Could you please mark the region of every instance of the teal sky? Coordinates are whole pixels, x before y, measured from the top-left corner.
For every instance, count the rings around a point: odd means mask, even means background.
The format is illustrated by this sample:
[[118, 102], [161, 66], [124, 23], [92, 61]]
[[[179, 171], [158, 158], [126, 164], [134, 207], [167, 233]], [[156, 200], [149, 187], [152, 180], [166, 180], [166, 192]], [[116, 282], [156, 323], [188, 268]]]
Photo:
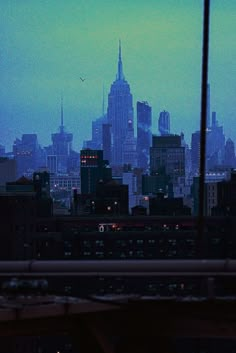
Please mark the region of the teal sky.
[[[153, 109], [153, 133], [157, 133], [157, 122], [160, 110], [169, 110], [171, 117], [171, 131], [175, 133], [184, 132], [188, 143], [192, 131], [199, 129], [200, 104], [202, 29], [202, 0], [52, 0], [0, 0], [0, 131], [0, 142], [10, 150], [14, 139], [25, 133], [38, 133], [40, 145], [50, 145], [51, 133], [57, 131], [60, 121], [60, 96], [63, 91], [65, 125], [74, 135], [74, 149], [80, 149], [84, 139], [89, 139], [91, 135], [91, 122], [102, 114], [102, 88], [104, 84], [105, 98], [105, 109], [107, 106], [107, 96], [117, 70], [118, 42], [121, 38], [124, 74], [131, 87], [136, 120], [136, 100], [147, 100]], [[235, 102], [236, 90], [236, 2], [232, 0], [213, 0], [211, 7], [211, 20], [209, 78], [211, 85], [211, 110], [216, 111], [219, 122], [224, 125], [225, 134], [236, 142], [236, 106]], [[80, 76], [85, 78], [84, 82], [80, 81]]]

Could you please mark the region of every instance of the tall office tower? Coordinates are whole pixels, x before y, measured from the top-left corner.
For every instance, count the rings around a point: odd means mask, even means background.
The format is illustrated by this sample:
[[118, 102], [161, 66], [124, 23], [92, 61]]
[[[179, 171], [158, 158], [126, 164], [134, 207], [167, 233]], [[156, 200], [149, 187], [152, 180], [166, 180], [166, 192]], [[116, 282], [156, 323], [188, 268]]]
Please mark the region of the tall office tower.
[[88, 194], [95, 193], [97, 184], [101, 179], [105, 182], [112, 179], [112, 175], [111, 170], [107, 161], [103, 159], [103, 150], [95, 150], [85, 149], [80, 151], [80, 165], [81, 187], [81, 194]]
[[148, 104], [147, 102], [137, 102], [137, 165], [139, 168], [143, 168], [144, 171], [148, 171], [147, 170], [149, 166], [149, 160], [152, 135], [151, 133], [152, 115], [152, 109]]
[[14, 159], [9, 159], [4, 157], [0, 157], [0, 188], [4, 186], [5, 187], [6, 182], [12, 182], [16, 180], [16, 160]]
[[117, 73], [116, 80], [112, 83], [109, 95], [108, 96], [108, 107], [107, 111], [108, 123], [111, 124], [112, 146], [112, 158], [111, 162], [112, 166], [122, 166], [124, 163], [124, 145], [127, 135], [129, 122], [133, 125], [133, 114], [132, 95], [130, 91], [130, 87], [128, 83], [125, 79], [123, 72], [122, 60], [121, 55], [121, 45], [119, 41], [118, 73]]
[[129, 206], [129, 211], [131, 214], [131, 208], [135, 206], [136, 206], [137, 198], [137, 177], [133, 172], [129, 171], [122, 173], [122, 184], [124, 185], [128, 185], [128, 192], [129, 198], [128, 196]]
[[229, 138], [228, 138], [225, 145], [225, 157], [224, 164], [229, 167], [234, 168], [236, 167], [236, 163], [235, 148], [234, 142]]
[[231, 176], [230, 180], [226, 181], [224, 180], [222, 181], [217, 183], [216, 187], [217, 189], [216, 194], [217, 192], [217, 197], [216, 206], [212, 208], [212, 212], [211, 215], [216, 216], [236, 216], [236, 192], [235, 194], [236, 186], [236, 173], [235, 171], [231, 171]]
[[4, 157], [5, 155], [5, 146], [1, 145], [0, 146], [0, 157]]
[[162, 173], [170, 177], [170, 181], [173, 185], [177, 183], [179, 177], [185, 177], [185, 147], [182, 146], [181, 140], [181, 136], [177, 135], [170, 135], [168, 136], [153, 136], [152, 141], [152, 146], [150, 149], [150, 169], [151, 175], [159, 175]]
[[170, 116], [169, 112], [165, 111], [160, 112], [158, 123], [158, 129], [160, 133], [161, 136], [169, 135], [170, 133]]
[[[223, 164], [224, 160], [225, 136], [223, 130], [223, 126], [219, 126], [216, 118], [216, 114], [214, 111], [212, 114], [212, 124], [206, 131], [206, 157], [205, 159], [206, 163], [205, 168], [206, 166], [206, 172], [214, 169]], [[192, 134], [191, 146], [192, 174], [198, 174], [199, 170], [200, 160], [200, 133], [201, 132], [197, 131]]]
[[212, 112], [212, 124], [209, 128], [207, 132], [207, 156], [209, 157], [216, 152], [224, 149], [225, 141], [225, 137], [223, 131], [223, 126], [219, 126], [218, 122], [216, 118], [216, 112]]
[[57, 156], [49, 153], [47, 153], [47, 159], [46, 163], [47, 169], [50, 173], [55, 174], [57, 174]]
[[185, 140], [184, 134], [185, 133], [181, 132], [181, 144], [184, 148], [185, 146], [185, 176], [187, 177], [191, 175], [191, 150]]
[[68, 169], [68, 163], [72, 148], [73, 133], [68, 133], [65, 131], [64, 122], [63, 102], [63, 98], [61, 96], [61, 124], [59, 128], [59, 132], [58, 133], [54, 133], [51, 135], [52, 141], [52, 155], [56, 156], [57, 164], [57, 173], [67, 173]]
[[13, 149], [13, 153], [16, 160], [17, 166], [17, 177], [24, 175], [31, 176], [36, 169], [42, 165], [41, 155], [42, 151], [38, 143], [37, 134], [23, 134], [21, 140], [17, 138], [14, 142]]
[[200, 162], [200, 131], [195, 131], [197, 132], [192, 133], [191, 142], [191, 172], [193, 175], [198, 174], [199, 170]]
[[33, 179], [34, 189], [36, 193], [36, 197], [39, 198], [43, 198], [50, 197], [50, 174], [46, 171], [38, 171], [33, 174]]
[[104, 148], [102, 148], [103, 138], [103, 124], [107, 124], [107, 115], [102, 115], [102, 116], [92, 122], [92, 139], [90, 140], [84, 141], [84, 148], [96, 149], [99, 150]]
[[223, 164], [224, 157], [225, 141], [225, 136], [223, 130], [223, 126], [219, 126], [218, 122], [216, 118], [216, 112], [212, 112], [212, 125], [207, 129], [206, 134], [206, 157], [207, 162], [206, 167], [207, 170], [212, 169]]
[[105, 161], [106, 160], [111, 161], [111, 125], [107, 123], [102, 125], [102, 147]]
[[94, 143], [95, 146], [96, 144], [96, 148], [93, 149], [102, 149], [102, 134], [103, 124], [106, 124], [107, 122], [107, 117], [108, 116], [104, 115], [92, 122], [92, 139]]
[[211, 124], [212, 128], [215, 128], [218, 124], [216, 117], [216, 112], [212, 112], [212, 126]]
[[136, 146], [137, 144], [136, 139], [134, 136], [134, 130], [133, 125], [131, 119], [128, 123], [128, 127], [126, 136], [124, 141], [123, 150], [123, 162], [125, 165], [129, 165], [133, 167], [137, 167], [137, 155]]

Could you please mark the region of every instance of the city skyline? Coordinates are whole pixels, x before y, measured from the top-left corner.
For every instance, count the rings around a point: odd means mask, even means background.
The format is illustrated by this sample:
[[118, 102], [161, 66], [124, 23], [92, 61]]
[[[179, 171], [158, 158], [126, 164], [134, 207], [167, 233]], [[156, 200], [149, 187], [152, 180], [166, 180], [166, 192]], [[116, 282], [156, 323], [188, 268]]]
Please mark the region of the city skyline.
[[[2, 44], [0, 62], [1, 85], [0, 94], [0, 125], [1, 129], [0, 142], [10, 150], [15, 138], [25, 133], [37, 133], [41, 146], [50, 144], [51, 133], [55, 132], [60, 122], [60, 96], [63, 91], [65, 125], [68, 132], [73, 132], [74, 136], [73, 148], [79, 150], [83, 141], [91, 137], [91, 122], [102, 115], [102, 98], [104, 85], [106, 112], [109, 87], [115, 79], [119, 38], [122, 43], [122, 56], [125, 76], [129, 83], [133, 95], [134, 119], [136, 124], [136, 101], [148, 101], [153, 111], [153, 133], [157, 133], [158, 118], [161, 111], [166, 110], [170, 112], [172, 132], [176, 133], [185, 132], [189, 144], [191, 132], [199, 129], [200, 107], [202, 25], [202, 3], [193, 1], [160, 1], [134, 2], [130, 1], [115, 3], [100, 0], [99, 5], [92, 1], [71, 1], [66, 4], [62, 1], [39, 2], [33, 1], [7, 1], [0, 0]], [[211, 111], [216, 111], [219, 122], [224, 125], [225, 135], [236, 141], [234, 94], [236, 90], [236, 83], [234, 79], [236, 50], [233, 46], [235, 35], [233, 31], [236, 6], [227, 0], [223, 5], [217, 0], [211, 5], [211, 19], [209, 81], [211, 85]]]

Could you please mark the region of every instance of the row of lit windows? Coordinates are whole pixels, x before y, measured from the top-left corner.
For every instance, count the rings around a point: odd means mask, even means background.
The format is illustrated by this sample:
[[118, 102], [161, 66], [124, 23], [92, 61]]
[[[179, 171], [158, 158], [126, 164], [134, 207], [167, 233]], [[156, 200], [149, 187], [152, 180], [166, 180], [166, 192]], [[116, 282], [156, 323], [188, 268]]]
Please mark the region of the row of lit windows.
[[99, 158], [98, 155], [83, 155], [82, 154], [81, 159], [98, 159]]
[[80, 182], [78, 181], [58, 181], [57, 183], [56, 181], [53, 185], [54, 187], [58, 187], [59, 185], [59, 187], [64, 186], [79, 186], [80, 184]]

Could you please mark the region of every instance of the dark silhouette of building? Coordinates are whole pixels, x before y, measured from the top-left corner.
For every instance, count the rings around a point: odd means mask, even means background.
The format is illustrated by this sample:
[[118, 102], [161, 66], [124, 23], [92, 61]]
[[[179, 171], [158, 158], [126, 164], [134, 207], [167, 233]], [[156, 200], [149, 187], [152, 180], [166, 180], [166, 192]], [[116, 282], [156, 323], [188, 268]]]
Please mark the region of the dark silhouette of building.
[[[206, 139], [206, 154], [205, 163], [206, 171], [208, 171], [216, 169], [224, 164], [225, 140], [225, 136], [223, 130], [223, 126], [219, 126], [218, 122], [216, 118], [216, 112], [212, 112], [212, 119], [210, 123], [209, 101], [208, 101], [207, 112], [207, 118]], [[200, 131], [195, 131], [197, 132], [192, 133], [191, 146], [191, 150], [192, 172], [194, 174], [198, 174], [199, 170], [200, 156]], [[209, 84], [208, 87], [208, 99], [210, 94], [209, 89]]]
[[25, 193], [25, 197], [29, 196], [30, 198], [30, 193], [33, 193], [33, 198], [35, 201], [36, 213], [37, 217], [48, 217], [52, 216], [53, 211], [52, 204], [52, 200], [50, 196], [50, 180], [49, 173], [45, 172], [38, 172], [33, 174], [33, 180], [28, 179], [24, 177], [22, 177], [14, 182], [10, 182], [6, 183], [6, 193], [13, 193], [15, 198], [22, 195], [19, 193]]
[[158, 123], [158, 129], [161, 136], [169, 135], [170, 133], [170, 116], [169, 112], [165, 111], [160, 112]]
[[165, 173], [165, 169], [162, 168], [161, 167], [156, 175], [142, 175], [142, 194], [145, 195], [154, 195], [159, 192], [161, 191], [165, 193], [165, 194], [169, 194], [170, 181], [170, 177]]
[[17, 176], [19, 177], [23, 175], [31, 177], [34, 171], [41, 166], [45, 165], [45, 161], [43, 151], [39, 145], [37, 137], [37, 134], [23, 134], [21, 139], [15, 139], [13, 147], [13, 153], [16, 160], [17, 166]]
[[[52, 142], [52, 147], [48, 150], [51, 150], [51, 154], [48, 153], [48, 166], [49, 168], [52, 164], [50, 159], [54, 158], [53, 161], [56, 161], [56, 173], [67, 173], [68, 171], [69, 159], [71, 154], [72, 148], [72, 146], [73, 134], [65, 131], [64, 120], [63, 99], [61, 96], [61, 124], [59, 128], [59, 132], [51, 134]], [[54, 170], [49, 170], [54, 173]]]
[[113, 144], [112, 145], [112, 153], [111, 166], [115, 165], [122, 166], [124, 163], [124, 144], [127, 136], [128, 126], [130, 123], [133, 127], [133, 114], [132, 95], [130, 92], [130, 87], [124, 76], [122, 63], [121, 52], [121, 45], [119, 42], [119, 48], [118, 69], [116, 79], [111, 86], [110, 92], [108, 96], [108, 105], [107, 114], [108, 122], [111, 126], [111, 132]]
[[88, 148], [96, 150], [100, 150], [103, 149], [103, 124], [107, 124], [107, 115], [102, 115], [102, 116], [93, 121], [92, 122], [92, 139], [90, 140], [84, 141], [84, 148]]
[[136, 143], [136, 139], [134, 136], [134, 132], [133, 123], [130, 119], [128, 122], [127, 133], [124, 141], [123, 150], [123, 164], [132, 166], [133, 168], [137, 166], [137, 158]]
[[195, 131], [197, 132], [192, 133], [191, 142], [191, 170], [192, 174], [198, 174], [199, 170], [200, 162], [200, 131]]
[[108, 161], [103, 159], [103, 150], [95, 150], [85, 149], [80, 151], [80, 165], [81, 187], [81, 194], [91, 194], [95, 193], [97, 184], [101, 180], [106, 181], [111, 180], [112, 176], [111, 169], [109, 165]]
[[173, 197], [173, 185], [177, 185], [179, 178], [185, 176], [185, 148], [182, 144], [181, 136], [177, 135], [173, 135], [157, 136], [153, 135], [152, 142], [152, 146], [150, 149], [150, 175], [142, 175], [142, 192], [144, 195], [151, 194], [155, 194], [159, 192], [163, 192], [170, 197]]
[[[165, 199], [163, 204], [155, 196], [152, 200], [153, 204], [151, 205], [153, 216], [140, 214], [131, 216], [118, 214], [118, 205], [114, 205], [115, 200], [110, 193], [110, 205], [107, 200], [102, 204], [110, 207], [109, 210], [103, 209], [99, 215], [63, 217], [54, 217], [50, 219], [38, 219], [33, 244], [33, 259], [76, 259], [80, 260], [121, 259], [192, 259], [197, 257], [197, 251], [196, 242], [198, 226], [196, 217], [188, 216], [189, 209], [184, 207], [181, 200], [171, 200]], [[207, 258], [219, 259], [228, 257], [236, 259], [236, 242], [235, 229], [236, 225], [234, 217], [206, 217], [204, 237], [206, 254]], [[96, 206], [96, 199], [90, 198], [90, 205]], [[161, 212], [163, 216], [158, 216], [156, 212]], [[89, 289], [84, 287], [85, 292]], [[169, 212], [173, 216], [168, 216]], [[181, 216], [178, 214], [186, 214]]]
[[149, 209], [150, 215], [169, 216], [176, 216], [191, 215], [191, 209], [183, 204], [183, 198], [165, 198], [165, 194], [163, 192], [159, 192], [156, 196], [157, 197], [150, 197], [149, 200]]
[[0, 146], [0, 157], [5, 157], [5, 146], [1, 145]]
[[151, 142], [152, 136], [151, 132], [152, 118], [152, 110], [150, 106], [149, 106], [147, 102], [137, 102], [137, 166], [145, 171], [147, 171], [149, 166], [150, 152]]
[[34, 191], [33, 182], [23, 177], [15, 182], [7, 183], [6, 192], [0, 194], [0, 208], [1, 230], [1, 243], [0, 256], [1, 260], [8, 260], [12, 259], [17, 260], [29, 259], [32, 255], [32, 237], [34, 234], [36, 225], [37, 209], [36, 193]]
[[233, 141], [229, 138], [228, 138], [225, 145], [225, 155], [224, 162], [225, 166], [232, 168], [235, 168], [236, 166], [235, 146]]
[[219, 126], [218, 122], [216, 118], [216, 112], [212, 112], [212, 123], [210, 127], [208, 127], [206, 135], [207, 140], [206, 141], [206, 170], [213, 170], [224, 163], [225, 136], [223, 130], [223, 126]]
[[138, 205], [133, 207], [132, 206], [131, 213], [134, 216], [146, 216], [147, 214], [147, 208], [141, 205]]
[[16, 160], [12, 159], [9, 159], [4, 157], [0, 157], [0, 185], [1, 187], [5, 187], [6, 182], [8, 182], [16, 180]]
[[152, 141], [152, 146], [150, 149], [150, 175], [158, 175], [162, 169], [166, 175], [170, 177], [170, 182], [174, 184], [178, 182], [178, 178], [185, 176], [185, 149], [182, 145], [181, 136], [177, 135], [159, 136], [154, 135]]
[[111, 159], [111, 150], [112, 146], [111, 141], [111, 125], [107, 123], [102, 125], [102, 147], [104, 155], [104, 159], [109, 161], [110, 163]]
[[[110, 216], [119, 215], [128, 215], [129, 211], [128, 189], [128, 185], [122, 185], [118, 183], [114, 180], [110, 180], [109, 182], [104, 182], [102, 181], [98, 183], [96, 189], [95, 199], [96, 200], [91, 200], [91, 204], [94, 209], [94, 214], [101, 214]], [[94, 205], [92, 202], [94, 201]]]
[[104, 149], [102, 148], [103, 138], [102, 140], [103, 134], [102, 136], [103, 130], [103, 124], [107, 124], [107, 117], [108, 116], [104, 115], [92, 122], [92, 140], [94, 145], [93, 149], [98, 149], [96, 150]]
[[234, 169], [231, 174], [231, 179], [228, 181], [224, 181], [217, 183], [217, 206], [212, 208], [212, 215], [225, 216], [236, 216], [236, 172]]
[[[206, 148], [205, 165], [206, 171], [213, 170], [224, 164], [224, 158], [225, 138], [223, 130], [223, 126], [219, 126], [216, 116], [216, 112], [212, 112], [211, 116], [210, 99], [210, 83], [207, 86], [207, 109], [206, 132], [205, 130], [206, 138]], [[192, 164], [192, 173], [197, 175], [199, 171], [200, 151], [200, 133], [201, 132], [197, 131], [192, 134], [191, 148], [192, 152], [191, 154]]]
[[33, 174], [33, 178], [34, 190], [35, 191], [38, 198], [50, 198], [50, 174], [46, 171], [42, 172], [36, 172]]
[[46, 173], [34, 173], [34, 181], [23, 177], [13, 182], [6, 183], [6, 191], [0, 194], [1, 245], [0, 254], [0, 260], [8, 260], [12, 259], [17, 260], [32, 259], [32, 239], [36, 230], [36, 219], [41, 217], [48, 218], [52, 217], [52, 201], [48, 193], [49, 174], [45, 172]]

